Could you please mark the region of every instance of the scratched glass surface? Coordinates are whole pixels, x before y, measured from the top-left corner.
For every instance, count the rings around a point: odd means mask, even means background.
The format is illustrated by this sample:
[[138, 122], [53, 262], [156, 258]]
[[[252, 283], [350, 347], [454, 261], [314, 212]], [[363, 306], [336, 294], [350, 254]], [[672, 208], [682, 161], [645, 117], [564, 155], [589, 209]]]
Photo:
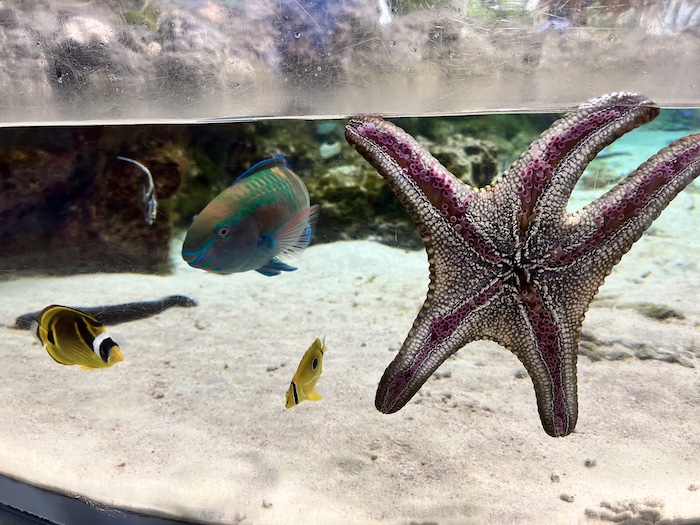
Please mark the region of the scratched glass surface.
[[0, 8], [3, 59], [0, 70], [0, 123], [137, 121], [146, 122], [183, 119], [258, 116], [331, 116], [361, 113], [441, 115], [459, 113], [513, 110], [560, 111], [603, 93], [624, 90], [642, 93], [665, 106], [700, 106], [700, 72], [692, 59], [700, 53], [698, 6], [694, 0], [603, 1], [525, 0], [227, 0], [137, 0], [103, 1], [45, 0], [39, 1], [5, 0]]
[[[7, 128], [0, 131], [1, 200], [0, 363], [0, 474], [96, 503], [212, 523], [488, 523], [584, 520], [596, 516], [700, 517], [698, 444], [700, 405], [697, 295], [700, 288], [697, 181], [679, 194], [609, 276], [588, 311], [579, 346], [578, 382], [580, 413], [576, 431], [564, 438], [550, 438], [541, 427], [531, 380], [515, 356], [493, 342], [472, 342], [448, 359], [404, 408], [392, 415], [381, 414], [373, 405], [377, 384], [409, 330], [428, 290], [428, 262], [415, 228], [383, 179], [344, 141], [345, 120], [294, 120], [226, 124]], [[269, 277], [253, 270], [223, 275], [188, 265], [180, 252], [194, 216], [251, 165], [281, 154], [321, 209], [309, 247], [288, 262], [297, 269]], [[559, 115], [531, 114], [395, 120], [450, 169], [472, 185], [483, 186], [495, 179]], [[127, 304], [98, 312], [124, 358], [110, 367], [88, 370], [56, 363], [30, 329], [14, 329], [17, 317], [53, 305], [79, 308]], [[700, 129], [699, 110], [664, 110], [657, 119], [614, 142], [590, 164], [570, 198], [570, 213], [589, 203], [667, 144]], [[317, 337], [326, 348], [315, 390], [323, 399], [285, 406], [285, 397], [304, 355]]]
[[[363, 0], [126, 0], [116, 1], [10, 0], [0, 4], [0, 365], [0, 524], [7, 504], [59, 523], [110, 523], [129, 510], [192, 522], [253, 524], [566, 523], [700, 519], [700, 406], [698, 181], [694, 181], [673, 200], [608, 276], [585, 316], [578, 349], [578, 422], [568, 437], [551, 438], [541, 424], [532, 379], [515, 355], [492, 341], [472, 341], [445, 361], [401, 410], [388, 416], [374, 408], [378, 384], [412, 328], [429, 288], [428, 258], [415, 226], [387, 183], [344, 139], [349, 114], [388, 115], [460, 179], [479, 188], [494, 181], [560, 113], [596, 96], [619, 91], [640, 92], [665, 108], [655, 120], [615, 141], [590, 163], [567, 203], [570, 214], [590, 203], [675, 139], [700, 131], [699, 7], [691, 0], [641, 2], [526, 0], [405, 1]], [[250, 238], [251, 206], [235, 217], [229, 201], [222, 217], [206, 206], [219, 194], [250, 196], [255, 187], [266, 189], [258, 203], [292, 195], [296, 202], [283, 212], [291, 225], [262, 237], [269, 258], [279, 246], [309, 246], [279, 260], [240, 258], [242, 247], [216, 253], [214, 236]], [[66, 495], [77, 507], [6, 491], [9, 478]], [[233, 185], [240, 175], [255, 165], [254, 173]]]

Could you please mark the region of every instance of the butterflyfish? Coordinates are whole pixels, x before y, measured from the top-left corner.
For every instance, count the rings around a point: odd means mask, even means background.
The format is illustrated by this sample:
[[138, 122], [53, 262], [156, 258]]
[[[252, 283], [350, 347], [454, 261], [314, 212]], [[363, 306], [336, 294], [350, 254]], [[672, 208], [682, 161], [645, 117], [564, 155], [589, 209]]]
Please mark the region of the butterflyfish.
[[286, 394], [286, 403], [285, 408], [289, 409], [305, 400], [316, 401], [322, 399], [321, 395], [316, 392], [314, 388], [322, 372], [322, 362], [323, 356], [326, 350], [324, 342], [317, 338], [307, 350], [302, 358], [298, 367], [293, 377], [289, 388]]
[[183, 258], [190, 266], [211, 272], [223, 274], [254, 270], [266, 276], [273, 276], [297, 269], [283, 261], [301, 252], [308, 246], [319, 212], [319, 205], [310, 206], [309, 194], [303, 182], [289, 167], [284, 157], [276, 156], [256, 164], [242, 174], [226, 189], [209, 203], [194, 219], [186, 235], [182, 251]]
[[104, 327], [93, 317], [75, 309], [57, 305], [51, 305], [43, 310], [39, 316], [39, 320], [32, 323], [32, 328], [36, 336], [52, 358], [57, 362], [64, 365], [78, 365], [84, 369], [108, 368], [124, 359], [118, 346], [106, 331]]
[[[167, 309], [175, 306], [182, 307], [197, 307], [197, 301], [182, 295], [171, 295], [159, 300], [135, 302], [111, 305], [90, 307], [86, 306], [70, 307], [71, 309], [79, 311], [96, 319], [98, 323], [108, 326], [143, 319], [160, 313]], [[21, 315], [15, 319], [14, 328], [20, 330], [29, 330], [32, 323], [38, 321], [45, 310], [38, 310]]]
[[138, 161], [122, 156], [117, 156], [117, 159], [132, 163], [141, 169], [146, 174], [146, 183], [143, 188], [142, 198], [146, 209], [145, 222], [150, 226], [155, 222], [157, 211], [157, 202], [154, 182], [150, 170]]

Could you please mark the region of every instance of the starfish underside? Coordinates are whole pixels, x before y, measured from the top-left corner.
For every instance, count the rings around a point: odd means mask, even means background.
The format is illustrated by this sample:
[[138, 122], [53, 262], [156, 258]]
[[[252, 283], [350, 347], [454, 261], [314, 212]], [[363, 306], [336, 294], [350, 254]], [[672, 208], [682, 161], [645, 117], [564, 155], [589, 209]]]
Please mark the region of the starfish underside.
[[346, 139], [385, 178], [418, 227], [428, 255], [430, 282], [427, 297], [400, 351], [384, 373], [376, 394], [376, 407], [385, 414], [400, 410], [447, 358], [470, 341], [492, 339], [513, 352], [521, 360], [533, 380], [542, 426], [550, 436], [566, 436], [574, 430], [578, 414], [576, 369], [578, 341], [585, 313], [606, 276], [676, 195], [700, 173], [700, 134], [686, 136], [660, 151], [605, 194], [574, 214], [566, 212], [567, 200], [586, 166], [602, 149], [627, 132], [655, 118], [660, 110], [649, 100], [639, 94], [614, 93], [589, 101], [561, 118], [532, 143], [494, 185], [478, 190], [460, 181], [402, 129], [375, 116], [358, 116], [346, 125]]

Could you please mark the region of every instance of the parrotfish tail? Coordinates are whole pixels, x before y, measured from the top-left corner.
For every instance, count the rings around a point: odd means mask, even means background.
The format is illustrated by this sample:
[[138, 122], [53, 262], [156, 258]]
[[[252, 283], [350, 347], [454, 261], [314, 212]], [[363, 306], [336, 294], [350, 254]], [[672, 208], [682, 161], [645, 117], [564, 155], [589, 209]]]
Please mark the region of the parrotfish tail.
[[307, 219], [307, 225], [305, 230], [299, 240], [297, 246], [301, 251], [307, 247], [308, 247], [320, 213], [320, 205], [314, 205], [309, 208]]
[[278, 275], [283, 271], [287, 272], [296, 270], [297, 268], [286, 264], [282, 262], [275, 258], [272, 258], [266, 265], [254, 270], [266, 276], [274, 276]]
[[305, 249], [309, 244], [311, 239], [312, 231], [312, 226], [308, 223], [305, 231], [302, 235], [299, 241], [299, 246], [303, 246]]
[[[167, 309], [174, 306], [185, 307], [192, 307], [197, 306], [197, 302], [188, 297], [180, 295], [172, 295], [159, 300], [92, 307], [70, 307], [85, 314], [95, 317], [100, 324], [107, 325], [113, 325], [138, 320], [158, 314]], [[43, 310], [22, 314], [15, 320], [14, 328], [20, 330], [29, 330], [32, 322], [38, 321]]]
[[[289, 256], [297, 255], [307, 247], [310, 241], [313, 230], [318, 219], [320, 208], [317, 204], [303, 210], [278, 229], [270, 234], [274, 246], [278, 248], [278, 254], [285, 258]], [[301, 236], [299, 234], [299, 229], [302, 224], [304, 225]]]

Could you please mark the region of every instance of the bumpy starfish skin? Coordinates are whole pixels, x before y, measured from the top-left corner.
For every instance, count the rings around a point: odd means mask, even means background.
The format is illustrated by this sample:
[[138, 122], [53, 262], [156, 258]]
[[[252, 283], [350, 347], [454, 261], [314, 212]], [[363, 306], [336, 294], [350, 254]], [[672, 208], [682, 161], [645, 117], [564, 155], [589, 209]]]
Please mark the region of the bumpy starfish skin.
[[400, 351], [384, 373], [376, 395], [376, 408], [387, 414], [401, 409], [445, 359], [469, 342], [480, 339], [492, 339], [513, 352], [521, 360], [533, 380], [542, 426], [550, 436], [566, 436], [574, 430], [578, 416], [576, 367], [578, 341], [585, 312], [605, 277], [674, 197], [700, 173], [700, 134], [687, 136], [660, 151], [604, 195], [573, 215], [565, 207], [575, 184], [596, 154], [623, 134], [655, 118], [660, 110], [640, 94], [621, 93], [607, 95], [586, 103], [553, 124], [520, 156], [498, 182], [481, 190], [470, 188], [449, 172], [405, 131], [377, 117], [354, 117], [346, 127], [346, 138], [386, 179], [419, 228], [428, 255], [430, 282], [427, 298]]

